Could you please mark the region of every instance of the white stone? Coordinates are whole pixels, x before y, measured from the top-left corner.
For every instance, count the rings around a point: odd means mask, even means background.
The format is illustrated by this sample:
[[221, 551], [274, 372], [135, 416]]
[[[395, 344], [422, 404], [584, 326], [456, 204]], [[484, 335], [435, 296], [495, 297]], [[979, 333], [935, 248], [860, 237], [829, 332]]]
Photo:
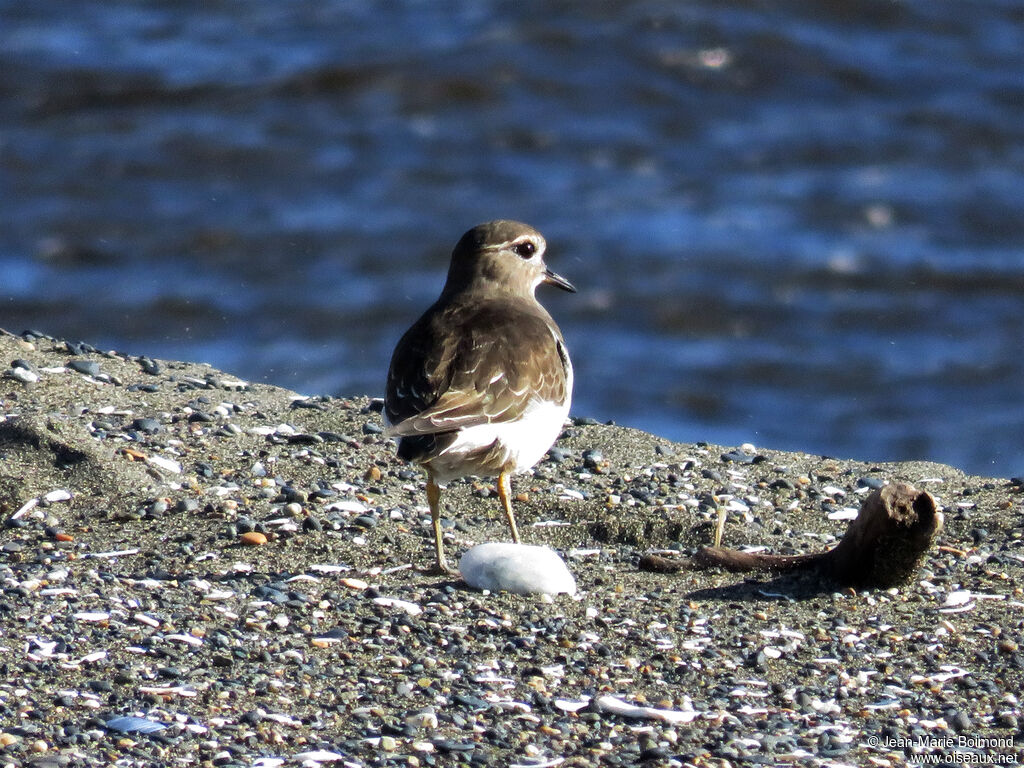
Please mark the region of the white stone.
[[19, 367], [15, 367], [6, 372], [11, 377], [24, 383], [34, 383], [39, 380], [39, 375], [30, 370]]
[[181, 464], [173, 460], [156, 455], [147, 457], [147, 461], [149, 464], [165, 470], [178, 474], [182, 473], [182, 468]]
[[563, 560], [551, 549], [547, 547], [508, 543], [485, 543], [471, 548], [461, 558], [459, 568], [463, 579], [469, 586], [483, 590], [498, 591], [503, 590], [518, 594], [576, 594], [576, 582]]

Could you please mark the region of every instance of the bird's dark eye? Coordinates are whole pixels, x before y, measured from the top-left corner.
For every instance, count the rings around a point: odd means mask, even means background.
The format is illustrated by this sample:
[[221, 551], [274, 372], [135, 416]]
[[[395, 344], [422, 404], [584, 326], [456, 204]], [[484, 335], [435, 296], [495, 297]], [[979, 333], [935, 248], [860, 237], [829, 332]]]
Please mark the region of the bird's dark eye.
[[513, 251], [523, 259], [529, 259], [536, 251], [536, 247], [534, 243], [529, 241], [524, 241], [513, 246]]

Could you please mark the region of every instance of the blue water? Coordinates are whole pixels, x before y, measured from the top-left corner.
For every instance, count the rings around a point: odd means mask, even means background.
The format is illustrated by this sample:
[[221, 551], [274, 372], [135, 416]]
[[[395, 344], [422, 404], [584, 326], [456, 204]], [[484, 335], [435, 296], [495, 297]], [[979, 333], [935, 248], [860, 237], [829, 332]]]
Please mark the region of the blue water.
[[440, 289], [450, 248], [468, 226], [498, 216], [524, 219], [548, 235], [550, 264], [581, 289], [575, 297], [542, 290], [541, 298], [563, 326], [578, 373], [573, 413], [638, 426], [673, 439], [757, 445], [872, 460], [933, 459], [986, 475], [1024, 475], [1024, 7], [1020, 3], [836, 2], [785, 5], [744, 2], [359, 2], [0, 2], [0, 328], [32, 328], [129, 352], [210, 362], [239, 375], [307, 392], [379, 394], [393, 343]]

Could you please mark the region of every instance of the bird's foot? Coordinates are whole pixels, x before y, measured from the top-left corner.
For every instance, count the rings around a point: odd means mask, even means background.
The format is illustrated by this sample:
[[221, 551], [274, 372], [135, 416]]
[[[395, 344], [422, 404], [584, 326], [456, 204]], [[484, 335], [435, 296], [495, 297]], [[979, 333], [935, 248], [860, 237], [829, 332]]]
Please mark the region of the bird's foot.
[[437, 562], [429, 566], [418, 567], [417, 571], [425, 575], [434, 576], [447, 576], [457, 578], [461, 577], [460, 571], [447, 563], [448, 562]]

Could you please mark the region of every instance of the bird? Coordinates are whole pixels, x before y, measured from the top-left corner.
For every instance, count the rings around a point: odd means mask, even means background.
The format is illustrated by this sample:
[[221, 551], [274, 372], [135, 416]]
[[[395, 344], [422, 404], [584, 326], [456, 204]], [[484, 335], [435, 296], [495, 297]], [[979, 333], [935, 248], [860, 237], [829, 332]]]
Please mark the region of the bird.
[[430, 570], [438, 574], [458, 574], [446, 561], [440, 521], [441, 489], [453, 479], [470, 476], [497, 477], [498, 494], [515, 544], [521, 542], [511, 504], [511, 475], [527, 471], [543, 458], [560, 434], [570, 408], [574, 372], [561, 330], [535, 297], [535, 290], [543, 283], [575, 294], [576, 289], [568, 280], [547, 268], [545, 261], [546, 239], [533, 227], [514, 220], [496, 220], [474, 226], [463, 235], [453, 249], [445, 284], [438, 299], [401, 337], [394, 350], [388, 370], [384, 403], [385, 435], [397, 439], [397, 454], [401, 459], [420, 465], [426, 472], [426, 494], [432, 520], [436, 563]]

